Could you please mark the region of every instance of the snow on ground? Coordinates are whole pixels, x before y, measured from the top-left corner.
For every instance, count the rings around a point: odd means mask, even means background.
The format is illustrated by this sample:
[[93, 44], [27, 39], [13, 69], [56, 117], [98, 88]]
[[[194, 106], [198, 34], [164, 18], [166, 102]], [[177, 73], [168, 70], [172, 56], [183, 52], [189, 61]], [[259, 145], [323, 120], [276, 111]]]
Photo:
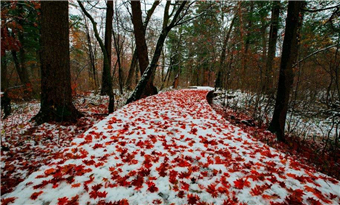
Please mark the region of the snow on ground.
[[[287, 132], [303, 137], [313, 136], [314, 137], [325, 137], [329, 135], [332, 138], [338, 134], [336, 128], [333, 124], [333, 116], [330, 116], [324, 119], [320, 118], [314, 113], [308, 113], [313, 117], [302, 116], [297, 113], [290, 110], [287, 115], [286, 126]], [[226, 95], [230, 97], [225, 97], [225, 91], [218, 90], [220, 91], [215, 92], [220, 94], [216, 99], [216, 103], [222, 104], [224, 99], [226, 105], [234, 110], [241, 110], [244, 112], [251, 110], [253, 106], [257, 103], [256, 101], [258, 97], [255, 93], [240, 91], [242, 90], [228, 90]], [[259, 104], [256, 111], [260, 114], [266, 124], [268, 119], [270, 119], [273, 113], [274, 108], [274, 104], [268, 106], [268, 99], [264, 96], [260, 96]], [[312, 111], [305, 110], [307, 113]], [[337, 119], [339, 120], [339, 116]]]
[[211, 108], [205, 98], [207, 90], [182, 90], [163, 93], [137, 101], [126, 106], [105, 118], [85, 133], [73, 140], [70, 147], [64, 149], [62, 155], [58, 156], [47, 166], [42, 167], [18, 185], [14, 191], [3, 196], [3, 202], [12, 202], [16, 204], [170, 204], [204, 204], [208, 203], [221, 204], [340, 204], [340, 182], [309, 167], [300, 163], [251, 137], [226, 121]]
[[[104, 96], [100, 96], [91, 92], [77, 97], [74, 102], [78, 110], [84, 113], [85, 116], [80, 119], [76, 124], [50, 123], [45, 123], [41, 125], [37, 126], [30, 119], [38, 113], [40, 106], [38, 101], [34, 101], [22, 103], [12, 103], [12, 113], [5, 119], [1, 121], [1, 195], [11, 192], [15, 186], [33, 172], [39, 169], [41, 166], [49, 164], [55, 155], [58, 155], [63, 148], [70, 145], [71, 141], [77, 136], [85, 131], [104, 118], [105, 113], [107, 113], [107, 107], [108, 97]], [[122, 103], [126, 101], [125, 96], [116, 95], [116, 107], [122, 107]]]

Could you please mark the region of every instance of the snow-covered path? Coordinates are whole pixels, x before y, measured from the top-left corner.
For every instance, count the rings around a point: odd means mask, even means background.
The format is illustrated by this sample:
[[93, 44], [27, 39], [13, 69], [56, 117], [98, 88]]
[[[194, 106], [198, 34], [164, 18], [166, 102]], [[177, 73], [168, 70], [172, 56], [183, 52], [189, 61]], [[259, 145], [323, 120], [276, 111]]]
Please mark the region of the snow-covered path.
[[170, 204], [315, 204], [340, 204], [340, 185], [339, 181], [317, 172], [313, 169], [303, 165], [298, 162], [258, 141], [226, 121], [213, 110], [205, 99], [208, 90], [182, 90], [168, 92], [146, 98], [126, 106], [112, 114], [97, 124], [83, 135], [73, 140], [71, 147], [65, 149], [64, 153], [56, 158], [53, 163], [40, 169], [18, 185], [14, 191], [5, 195], [2, 201], [17, 204]]

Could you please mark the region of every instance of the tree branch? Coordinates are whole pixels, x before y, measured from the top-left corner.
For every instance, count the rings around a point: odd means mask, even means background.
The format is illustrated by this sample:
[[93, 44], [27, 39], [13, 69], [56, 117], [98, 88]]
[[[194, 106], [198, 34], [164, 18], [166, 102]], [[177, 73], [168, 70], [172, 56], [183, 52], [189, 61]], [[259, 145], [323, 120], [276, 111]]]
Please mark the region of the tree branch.
[[318, 54], [319, 53], [327, 50], [333, 47], [339, 46], [340, 44], [334, 44], [329, 46], [316, 51], [308, 55], [302, 59], [298, 61], [298, 62], [293, 65], [293, 67], [297, 66], [298, 64], [306, 60], [314, 55]]

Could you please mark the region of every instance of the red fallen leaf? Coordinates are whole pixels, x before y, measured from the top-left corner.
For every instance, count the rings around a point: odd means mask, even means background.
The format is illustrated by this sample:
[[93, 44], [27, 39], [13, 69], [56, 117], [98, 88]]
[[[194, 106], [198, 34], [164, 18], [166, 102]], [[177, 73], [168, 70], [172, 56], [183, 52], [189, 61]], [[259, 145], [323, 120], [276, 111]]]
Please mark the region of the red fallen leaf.
[[275, 194], [273, 195], [269, 195], [265, 194], [261, 196], [263, 197], [262, 198], [269, 200], [272, 200], [280, 198], [279, 197], [279, 196]]
[[1, 203], [2, 205], [6, 205], [10, 203], [14, 203], [14, 202], [16, 198], [17, 197], [8, 197], [10, 198], [5, 198], [1, 199]]
[[319, 199], [326, 203], [328, 203], [328, 204], [332, 202], [326, 198], [318, 189], [310, 187], [306, 185], [305, 188], [306, 190], [313, 193], [314, 195], [315, 196]]
[[50, 168], [50, 169], [45, 170], [45, 172], [44, 172], [46, 176], [47, 176], [54, 173], [55, 171], [55, 169], [54, 168]]
[[96, 184], [98, 185], [93, 185], [92, 188], [94, 191], [97, 191], [104, 185], [100, 184]]
[[106, 191], [103, 192], [99, 192], [98, 190], [97, 195], [98, 197], [102, 198], [106, 197], [107, 193]]
[[255, 187], [251, 189], [251, 192], [250, 192], [252, 196], [257, 196], [262, 194], [263, 193], [263, 189], [261, 189], [261, 186], [257, 185]]
[[71, 200], [66, 204], [69, 205], [79, 205], [78, 198], [79, 200], [79, 196], [77, 195], [71, 198]]
[[87, 135], [85, 138], [86, 141], [92, 141], [92, 136], [91, 135]]
[[153, 182], [147, 182], [148, 188], [147, 190], [151, 192], [152, 193], [159, 191], [158, 190], [158, 189]]
[[95, 161], [93, 160], [83, 160], [82, 162], [88, 166], [95, 164]]
[[75, 184], [72, 184], [71, 187], [73, 188], [80, 187], [81, 184], [79, 183]]
[[58, 198], [58, 205], [66, 205], [68, 201], [68, 198], [66, 197], [62, 197], [64, 198]]
[[185, 193], [184, 191], [179, 191], [177, 195], [179, 198], [183, 198]]
[[234, 181], [234, 183], [235, 187], [239, 189], [243, 189], [244, 186], [248, 187], [250, 186], [250, 182], [245, 179], [240, 178], [240, 179]]
[[218, 196], [218, 193], [216, 189], [216, 184], [210, 184], [209, 186], [208, 184], [207, 191], [207, 192], [211, 194], [214, 198]]
[[154, 199], [152, 203], [155, 204], [162, 204], [162, 200], [158, 199], [155, 199], [155, 201]]
[[336, 195], [335, 195], [331, 193], [329, 194], [330, 196], [331, 201], [332, 200], [336, 198], [338, 196]]
[[197, 203], [200, 199], [198, 195], [193, 194], [189, 194], [187, 195], [188, 203], [189, 204], [197, 204]]
[[161, 163], [160, 167], [157, 167], [156, 169], [161, 177], [165, 177], [166, 175], [166, 173], [168, 165], [167, 163]]
[[93, 191], [95, 190], [91, 191], [90, 194], [89, 192], [90, 198], [96, 199], [97, 197], [97, 191]]
[[137, 187], [134, 189], [138, 189], [142, 188], [144, 181], [144, 180], [143, 176], [138, 175], [136, 179], [135, 179], [130, 183], [135, 186]]
[[308, 199], [307, 197], [307, 202], [308, 202], [312, 205], [323, 205], [320, 201], [316, 200], [313, 198], [309, 197]]
[[40, 195], [44, 192], [42, 191], [38, 192], [34, 192], [30, 197], [32, 200], [36, 200], [38, 197]]
[[109, 126], [106, 128], [111, 129], [113, 128], [112, 125], [107, 125]]
[[120, 200], [116, 202], [110, 203], [113, 205], [129, 205], [129, 203], [127, 199], [124, 199]]
[[181, 189], [188, 191], [189, 189], [189, 187], [190, 185], [183, 181], [181, 181]]
[[304, 195], [303, 190], [299, 189], [295, 189], [297, 190], [293, 190], [292, 193], [293, 194], [291, 194], [285, 198], [285, 202], [287, 202], [289, 204], [302, 204], [302, 196]]
[[171, 170], [169, 176], [170, 174], [169, 178], [169, 182], [175, 184], [177, 180], [177, 176], [178, 172], [174, 170]]

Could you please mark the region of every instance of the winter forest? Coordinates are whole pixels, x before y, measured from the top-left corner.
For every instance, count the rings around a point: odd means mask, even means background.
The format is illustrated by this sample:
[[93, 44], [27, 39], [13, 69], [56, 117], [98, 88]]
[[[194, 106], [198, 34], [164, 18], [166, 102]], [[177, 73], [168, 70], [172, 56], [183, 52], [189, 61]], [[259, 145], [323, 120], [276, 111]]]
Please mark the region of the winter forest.
[[119, 0], [71, 1], [1, 1], [1, 204], [74, 205], [140, 205], [144, 204], [255, 205], [335, 205], [340, 204], [340, 1], [279, 1]]

